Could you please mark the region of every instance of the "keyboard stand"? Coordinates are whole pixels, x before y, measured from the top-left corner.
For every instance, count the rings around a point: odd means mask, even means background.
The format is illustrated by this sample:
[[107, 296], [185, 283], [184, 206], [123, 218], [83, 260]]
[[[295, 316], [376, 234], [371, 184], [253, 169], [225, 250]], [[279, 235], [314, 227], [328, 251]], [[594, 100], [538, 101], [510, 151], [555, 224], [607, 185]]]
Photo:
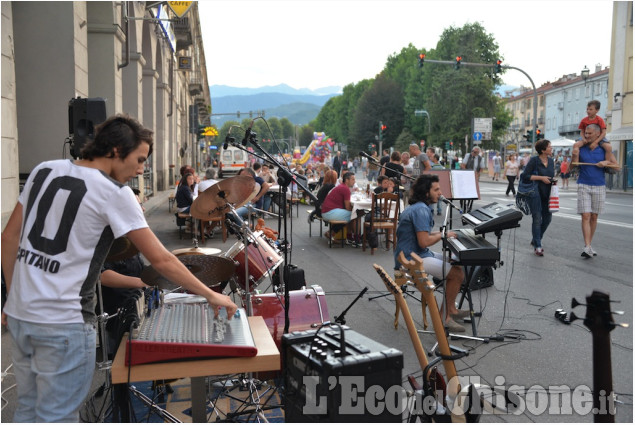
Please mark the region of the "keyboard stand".
[[474, 309], [471, 295], [471, 291], [469, 287], [470, 283], [472, 279], [477, 266], [467, 267], [469, 266], [463, 266], [465, 273], [466, 278], [462, 284], [460, 290], [461, 296], [458, 307], [460, 310], [462, 306], [465, 299], [467, 299], [470, 312], [470, 316], [469, 316], [473, 334], [473, 336], [477, 337], [477, 332], [474, 317], [481, 317], [483, 312], [475, 312]]

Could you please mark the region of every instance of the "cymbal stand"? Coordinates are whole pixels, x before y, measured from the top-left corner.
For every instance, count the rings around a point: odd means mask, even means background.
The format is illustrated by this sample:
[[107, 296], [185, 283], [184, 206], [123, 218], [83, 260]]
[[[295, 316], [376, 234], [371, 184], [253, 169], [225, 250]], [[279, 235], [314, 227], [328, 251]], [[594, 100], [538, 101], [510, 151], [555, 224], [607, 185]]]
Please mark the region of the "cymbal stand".
[[[247, 205], [248, 213], [247, 221], [244, 220], [237, 214], [234, 206], [229, 203], [227, 203], [231, 213], [240, 225], [240, 236], [242, 237], [245, 248], [245, 265], [244, 269], [245, 277], [244, 299], [247, 316], [252, 316], [253, 314], [251, 283], [251, 277], [249, 274], [249, 252], [248, 247], [249, 243], [258, 244], [254, 234], [247, 224], [251, 222], [251, 216], [254, 208], [250, 203]], [[263, 407], [260, 402], [260, 396], [257, 389], [261, 385], [260, 381], [255, 379], [252, 372], [247, 372], [244, 379], [242, 381], [243, 385], [247, 387], [249, 392], [248, 398], [243, 402], [243, 406], [249, 407], [253, 405], [253, 410], [246, 410], [227, 414], [227, 418], [240, 416], [247, 413], [256, 413], [260, 420], [264, 422], [268, 422], [263, 411]]]

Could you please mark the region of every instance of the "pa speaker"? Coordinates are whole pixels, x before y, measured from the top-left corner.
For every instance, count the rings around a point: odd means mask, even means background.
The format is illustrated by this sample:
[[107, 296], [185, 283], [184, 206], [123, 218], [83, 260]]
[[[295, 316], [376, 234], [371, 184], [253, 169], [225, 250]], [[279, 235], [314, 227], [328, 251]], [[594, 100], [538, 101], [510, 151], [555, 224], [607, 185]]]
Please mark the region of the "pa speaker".
[[81, 150], [86, 143], [94, 137], [95, 133], [95, 127], [106, 120], [106, 106], [104, 98], [79, 98], [74, 98], [69, 101], [68, 115], [69, 119], [69, 133], [72, 137], [71, 150], [71, 155], [75, 158], [81, 158]]

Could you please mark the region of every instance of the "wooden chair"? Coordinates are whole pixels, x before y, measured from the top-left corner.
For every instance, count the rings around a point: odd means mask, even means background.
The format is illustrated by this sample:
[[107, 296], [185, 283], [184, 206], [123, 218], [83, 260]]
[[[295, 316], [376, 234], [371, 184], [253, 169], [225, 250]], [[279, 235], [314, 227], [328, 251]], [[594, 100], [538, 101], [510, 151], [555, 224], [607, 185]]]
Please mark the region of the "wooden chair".
[[169, 212], [171, 212], [171, 211], [174, 206], [176, 201], [175, 199], [175, 195], [172, 193], [171, 195], [170, 193], [168, 200], [168, 204]]
[[[315, 216], [314, 214], [314, 220], [318, 220], [320, 228], [319, 229], [319, 236], [321, 237], [322, 235], [323, 221], [322, 217], [316, 214]], [[312, 237], [312, 222], [313, 221], [309, 220], [309, 237]], [[309, 215], [313, 213], [314, 210], [306, 210]]]
[[[399, 194], [383, 192], [379, 194], [372, 194], [370, 220], [364, 223], [364, 230], [363, 235], [362, 250], [365, 251], [367, 240], [367, 233], [376, 231], [386, 235], [386, 249], [389, 249], [392, 242], [394, 252], [396, 245], [396, 233], [397, 225], [400, 209]], [[375, 248], [370, 248], [372, 256]]]
[[[329, 221], [323, 218], [322, 219], [323, 221], [327, 226], [328, 231], [329, 235], [329, 248], [332, 248], [332, 243], [334, 235], [333, 232], [332, 226], [335, 225], [341, 225], [345, 226], [349, 223], [345, 221], [332, 220], [334, 221]], [[344, 247], [346, 241], [346, 237], [344, 237], [344, 238], [340, 240], [342, 248]], [[346, 229], [344, 226], [344, 234], [346, 234]]]
[[223, 244], [227, 239], [227, 228], [225, 222], [225, 217], [224, 215], [221, 217], [214, 218], [207, 220], [200, 220], [200, 235], [201, 241], [204, 245], [206, 239], [205, 232], [207, 223], [213, 223], [212, 228], [220, 226], [222, 233], [222, 238]]

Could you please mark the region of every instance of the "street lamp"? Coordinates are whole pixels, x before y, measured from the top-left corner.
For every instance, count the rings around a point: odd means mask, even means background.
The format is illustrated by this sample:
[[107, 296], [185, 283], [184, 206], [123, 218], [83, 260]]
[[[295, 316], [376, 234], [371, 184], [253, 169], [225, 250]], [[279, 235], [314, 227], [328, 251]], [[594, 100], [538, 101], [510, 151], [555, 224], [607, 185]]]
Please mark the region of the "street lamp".
[[585, 87], [590, 74], [590, 70], [585, 66], [586, 67], [582, 70], [581, 71], [581, 76], [585, 83]]

